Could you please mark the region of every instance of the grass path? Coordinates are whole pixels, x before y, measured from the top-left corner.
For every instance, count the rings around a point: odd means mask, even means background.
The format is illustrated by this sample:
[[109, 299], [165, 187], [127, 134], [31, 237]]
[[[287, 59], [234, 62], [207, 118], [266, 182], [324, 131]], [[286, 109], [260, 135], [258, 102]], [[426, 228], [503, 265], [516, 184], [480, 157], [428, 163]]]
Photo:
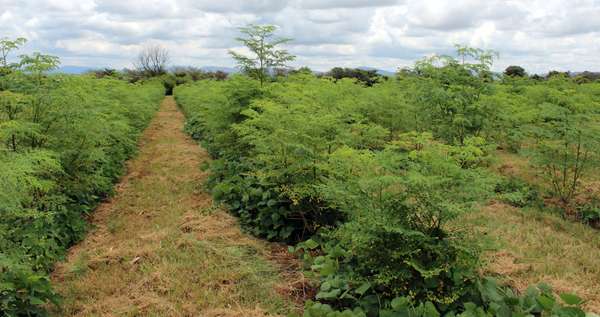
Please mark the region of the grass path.
[[141, 138], [139, 155], [128, 163], [128, 173], [117, 187], [114, 198], [100, 206], [93, 215], [91, 221], [94, 227], [85, 240], [71, 249], [66, 262], [58, 264], [52, 279], [56, 289], [65, 298], [61, 310], [52, 312], [57, 316], [256, 316], [286, 314], [294, 308], [290, 300], [286, 300], [290, 286], [284, 283], [279, 266], [270, 260], [273, 253], [269, 245], [241, 233], [235, 220], [224, 212], [214, 208], [210, 196], [201, 189], [206, 174], [200, 170], [200, 165], [209, 159], [207, 154], [182, 132], [184, 118], [171, 97], [166, 97], [159, 112]]

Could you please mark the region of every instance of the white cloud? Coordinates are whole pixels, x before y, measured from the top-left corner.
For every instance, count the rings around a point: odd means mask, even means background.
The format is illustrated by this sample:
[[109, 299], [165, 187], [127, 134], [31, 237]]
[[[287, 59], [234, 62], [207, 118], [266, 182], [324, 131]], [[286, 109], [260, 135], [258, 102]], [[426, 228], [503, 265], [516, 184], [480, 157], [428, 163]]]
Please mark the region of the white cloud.
[[147, 43], [160, 43], [170, 50], [174, 64], [213, 65], [231, 66], [232, 62], [227, 53], [228, 49], [236, 46], [237, 28], [249, 23], [272, 23], [281, 27], [280, 35], [296, 40], [287, 48], [298, 57], [295, 66], [306, 65], [322, 70], [335, 66], [371, 66], [392, 69], [409, 65], [422, 56], [434, 53], [451, 53], [455, 42], [500, 51], [501, 58], [494, 67], [499, 70], [511, 64], [520, 64], [533, 73], [551, 70], [600, 70], [596, 56], [600, 54], [600, 3], [596, 0], [490, 0], [486, 1], [468, 0], [222, 0], [180, 0], [170, 1], [148, 0], [0, 0], [0, 37], [24, 36], [30, 40], [23, 52], [41, 51], [60, 56], [64, 64], [70, 65], [128, 67], [140, 48]]
[[348, 8], [356, 8], [375, 7], [392, 6], [401, 2], [397, 0], [330, 0], [326, 1], [320, 0], [297, 0], [296, 4], [299, 8], [308, 9], [325, 9]]

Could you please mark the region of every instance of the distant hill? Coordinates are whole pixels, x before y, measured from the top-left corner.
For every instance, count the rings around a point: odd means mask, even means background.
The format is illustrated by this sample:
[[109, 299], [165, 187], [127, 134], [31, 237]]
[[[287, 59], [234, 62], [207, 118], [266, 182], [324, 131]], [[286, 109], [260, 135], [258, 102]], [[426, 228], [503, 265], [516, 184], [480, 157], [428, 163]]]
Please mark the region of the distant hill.
[[371, 67], [365, 66], [359, 66], [361, 67], [357, 67], [357, 69], [365, 70], [369, 71], [374, 70], [376, 70], [377, 74], [390, 77], [395, 75], [396, 73], [391, 71], [379, 69]]
[[94, 68], [83, 66], [76, 66], [66, 65], [58, 68], [57, 70], [53, 71], [53, 73], [75, 74], [82, 74], [89, 71], [94, 69]]
[[186, 65], [175, 65], [168, 67], [169, 71], [173, 71], [175, 69], [181, 69], [192, 68], [199, 69], [205, 72], [215, 72], [219, 71], [224, 72], [228, 74], [235, 73], [239, 73], [239, 70], [235, 68], [231, 67], [221, 66], [201, 66], [201, 67]]
[[232, 67], [214, 66], [202, 66], [204, 67], [200, 67], [200, 69], [206, 72], [214, 72], [221, 71], [229, 74], [233, 73], [237, 73], [240, 71], [237, 69]]
[[[95, 68], [84, 66], [79, 66], [65, 65], [58, 68], [57, 70], [53, 71], [53, 73], [76, 74], [82, 74], [92, 70], [99, 69], [103, 69], [103, 67], [93, 67]], [[204, 71], [208, 72], [212, 72], [221, 71], [227, 73], [235, 73], [240, 72], [235, 68], [231, 67], [213, 66], [205, 66], [199, 68]]]

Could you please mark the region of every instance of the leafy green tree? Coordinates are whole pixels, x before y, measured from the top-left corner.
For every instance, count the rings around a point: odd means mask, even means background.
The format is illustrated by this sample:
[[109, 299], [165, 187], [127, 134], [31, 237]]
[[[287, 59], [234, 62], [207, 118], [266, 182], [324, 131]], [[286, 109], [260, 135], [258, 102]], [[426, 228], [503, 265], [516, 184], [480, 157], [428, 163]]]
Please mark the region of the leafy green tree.
[[27, 73], [31, 75], [35, 78], [38, 85], [42, 85], [42, 79], [45, 74], [50, 71], [57, 69], [60, 64], [60, 59], [56, 56], [44, 54], [38, 53], [40, 52], [36, 52], [31, 55], [21, 55], [20, 58], [21, 58], [20, 65], [23, 70]]
[[[457, 55], [460, 60], [462, 65], [468, 69], [473, 73], [477, 74], [478, 77], [487, 81], [491, 81], [493, 76], [490, 69], [493, 64], [494, 60], [499, 58], [499, 52], [490, 49], [486, 50], [478, 48], [474, 48], [462, 45], [455, 44]], [[475, 62], [468, 62], [469, 59], [473, 60]]]
[[524, 68], [520, 66], [512, 65], [510, 66], [509, 66], [505, 69], [504, 73], [506, 76], [515, 77], [525, 77], [528, 75], [527, 74]]
[[20, 47], [25, 44], [27, 40], [24, 38], [18, 38], [14, 40], [11, 40], [7, 38], [0, 38], [0, 75], [8, 73], [10, 71], [11, 65], [8, 64], [8, 57], [11, 52], [18, 49]]
[[378, 74], [376, 70], [370, 70], [346, 68], [335, 67], [325, 74], [325, 75], [337, 80], [344, 78], [350, 78], [355, 79], [359, 82], [365, 85], [370, 87], [377, 83], [387, 80], [387, 77], [382, 76]]
[[294, 70], [290, 71], [290, 74], [312, 74], [314, 73], [312, 69], [311, 69], [307, 66], [303, 66], [299, 68]]
[[259, 80], [262, 86], [270, 74], [270, 71], [275, 67], [287, 67], [287, 63], [294, 60], [295, 56], [290, 54], [287, 50], [277, 48], [281, 45], [292, 41], [288, 38], [276, 38], [274, 33], [277, 29], [274, 25], [251, 25], [240, 28], [240, 32], [246, 36], [235, 39], [252, 52], [250, 56], [246, 55], [230, 50], [229, 53], [237, 63], [240, 69], [250, 76]]
[[569, 78], [570, 76], [570, 72], [564, 72], [553, 70], [546, 75], [546, 79], [551, 79], [549, 78], [556, 77]]
[[16, 152], [18, 148], [17, 145], [17, 137], [27, 132], [26, 124], [18, 120], [19, 114], [22, 112], [25, 105], [26, 96], [25, 95], [8, 91], [2, 91], [0, 94], [0, 139], [3, 139], [9, 143], [7, 147]]
[[[14, 151], [20, 143], [28, 146], [20, 146], [24, 149], [28, 147], [32, 149], [42, 146], [47, 139], [44, 135], [55, 123], [54, 113], [56, 115], [58, 105], [51, 102], [50, 98], [54, 83], [46, 78], [47, 72], [56, 69], [60, 63], [59, 58], [55, 56], [42, 54], [37, 52], [30, 55], [20, 55], [21, 59], [19, 65], [22, 72], [18, 77], [24, 77], [18, 80], [24, 81], [20, 84], [22, 91], [27, 94], [27, 98], [22, 98], [21, 102], [16, 104], [20, 106], [21, 112], [19, 116], [15, 117], [13, 112], [12, 119], [4, 123], [5, 132], [11, 131], [11, 138], [13, 142]], [[10, 78], [14, 80], [17, 78]]]
[[577, 78], [578, 77], [580, 78], [585, 82], [592, 82], [596, 81], [600, 79], [600, 74], [599, 72], [583, 71], [582, 73], [578, 74]]
[[529, 77], [532, 79], [538, 81], [544, 80], [546, 78], [538, 74], [534, 74]]
[[458, 60], [450, 56], [435, 56], [423, 59], [415, 64], [414, 73], [419, 76], [409, 77], [404, 80], [413, 80], [415, 92], [409, 92], [414, 103], [421, 106], [416, 109], [416, 116], [424, 123], [423, 127], [431, 129], [436, 137], [443, 139], [449, 143], [456, 143], [463, 145], [466, 138], [470, 136], [477, 136], [495, 116], [495, 109], [487, 104], [481, 102], [483, 96], [491, 93], [490, 74], [490, 68], [495, 56], [494, 52], [458, 46]]
[[553, 111], [554, 115], [534, 130], [539, 141], [533, 148], [533, 161], [551, 185], [553, 194], [565, 205], [569, 209], [573, 199], [581, 188], [581, 182], [600, 162], [600, 130], [597, 122], [589, 120], [589, 115], [580, 113], [573, 106], [565, 105], [554, 105], [547, 109]]
[[471, 67], [475, 67], [479, 68], [483, 70], [487, 70], [493, 63], [493, 61], [499, 57], [499, 53], [493, 50], [484, 50], [479, 48], [475, 48], [459, 44], [455, 44], [456, 51], [458, 56], [460, 60], [462, 65], [470, 65], [467, 63], [469, 58], [477, 61], [478, 63], [471, 64], [470, 63]]

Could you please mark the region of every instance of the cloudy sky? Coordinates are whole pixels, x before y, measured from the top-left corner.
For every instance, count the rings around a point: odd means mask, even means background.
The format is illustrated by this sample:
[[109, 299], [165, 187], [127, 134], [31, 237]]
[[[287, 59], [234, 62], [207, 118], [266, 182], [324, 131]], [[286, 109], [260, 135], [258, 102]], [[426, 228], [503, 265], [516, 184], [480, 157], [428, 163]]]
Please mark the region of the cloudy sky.
[[576, 71], [589, 70], [600, 71], [600, 0], [448, 0], [162, 0], [0, 0], [0, 37], [25, 37], [30, 40], [23, 52], [40, 51], [60, 56], [63, 64], [96, 67], [111, 66], [117, 68], [129, 66], [143, 45], [158, 43], [170, 49], [173, 64], [203, 66], [211, 65], [234, 66], [226, 51], [236, 47], [237, 28], [249, 23], [274, 24], [280, 27], [280, 34], [295, 39], [288, 49], [298, 57], [293, 66], [306, 65], [318, 70], [326, 70], [333, 66], [370, 66], [390, 70], [412, 65], [414, 61], [432, 53], [450, 53], [455, 43], [500, 51], [500, 58], [493, 68], [500, 70], [511, 64], [523, 65], [529, 72], [545, 72], [551, 69]]

